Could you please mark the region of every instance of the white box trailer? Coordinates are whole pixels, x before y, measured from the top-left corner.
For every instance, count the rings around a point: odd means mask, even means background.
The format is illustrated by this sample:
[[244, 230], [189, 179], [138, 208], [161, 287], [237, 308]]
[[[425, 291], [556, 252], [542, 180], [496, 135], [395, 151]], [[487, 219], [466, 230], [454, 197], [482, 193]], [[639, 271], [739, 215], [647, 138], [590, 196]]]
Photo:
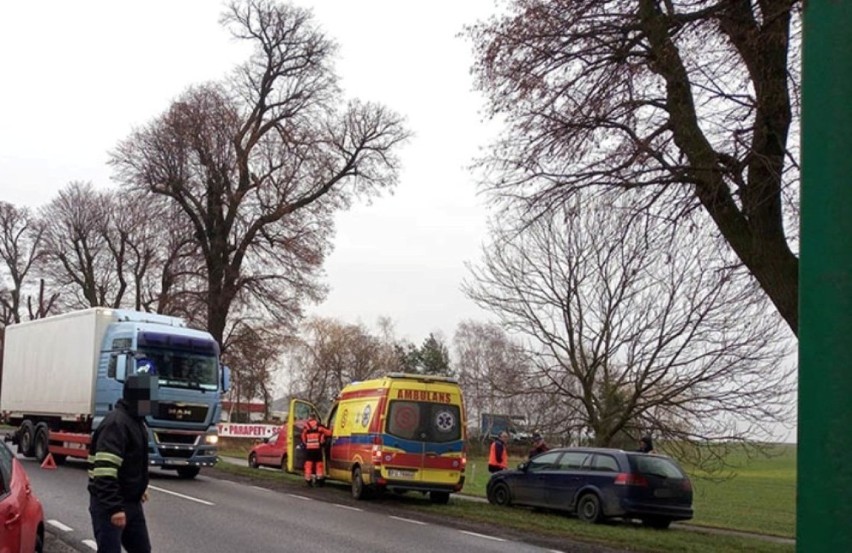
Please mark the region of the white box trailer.
[[95, 308], [13, 325], [6, 328], [3, 362], [2, 391], [0, 389], [0, 410], [9, 413], [22, 413], [59, 415], [63, 418], [85, 417], [94, 415], [94, 398], [101, 344], [108, 325], [114, 321], [114, 310]]
[[212, 466], [216, 461], [216, 428], [221, 410], [220, 399], [229, 386], [229, 370], [219, 363], [220, 347], [207, 331], [188, 328], [182, 319], [158, 314], [98, 307], [12, 325], [5, 328], [2, 385], [0, 392], [0, 413], [4, 422], [17, 428], [5, 438], [16, 444], [20, 454], [42, 461], [51, 453], [58, 464], [68, 457], [86, 458], [93, 430], [122, 397], [124, 376], [140, 366], [158, 376], [158, 410], [147, 417], [149, 436], [149, 464], [175, 470], [181, 478], [193, 478], [203, 466]]

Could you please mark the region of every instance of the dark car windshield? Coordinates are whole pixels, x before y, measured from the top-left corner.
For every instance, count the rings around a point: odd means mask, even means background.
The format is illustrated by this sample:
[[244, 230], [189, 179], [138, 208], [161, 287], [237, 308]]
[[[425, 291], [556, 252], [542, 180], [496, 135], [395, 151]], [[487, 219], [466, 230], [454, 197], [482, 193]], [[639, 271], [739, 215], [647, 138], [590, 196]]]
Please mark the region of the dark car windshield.
[[664, 457], [640, 455], [633, 455], [631, 458], [636, 472], [644, 475], [665, 478], [681, 479], [686, 476], [674, 461]]
[[387, 432], [392, 435], [404, 439], [431, 442], [449, 442], [461, 439], [461, 420], [459, 406], [440, 403], [413, 401], [395, 400], [390, 402], [387, 422]]

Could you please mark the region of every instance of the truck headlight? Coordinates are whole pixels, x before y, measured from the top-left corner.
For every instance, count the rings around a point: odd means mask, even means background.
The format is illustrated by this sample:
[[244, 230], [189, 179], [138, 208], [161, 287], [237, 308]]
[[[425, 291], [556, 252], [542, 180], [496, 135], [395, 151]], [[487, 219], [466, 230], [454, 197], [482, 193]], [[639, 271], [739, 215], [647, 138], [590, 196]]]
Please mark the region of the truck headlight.
[[205, 442], [208, 444], [213, 445], [217, 444], [219, 439], [218, 435], [214, 434], [207, 434], [205, 438]]

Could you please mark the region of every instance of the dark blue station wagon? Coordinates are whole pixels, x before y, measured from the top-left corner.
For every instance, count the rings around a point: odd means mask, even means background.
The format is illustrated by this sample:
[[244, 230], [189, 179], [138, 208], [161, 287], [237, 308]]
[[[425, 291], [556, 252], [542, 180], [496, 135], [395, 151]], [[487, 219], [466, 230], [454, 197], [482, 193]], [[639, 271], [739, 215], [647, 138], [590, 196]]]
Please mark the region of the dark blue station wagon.
[[504, 470], [493, 474], [487, 485], [488, 500], [493, 504], [506, 506], [514, 504], [568, 511], [589, 522], [600, 522], [608, 518], [640, 519], [647, 526], [666, 529], [672, 521], [692, 519], [692, 485], [686, 474], [674, 460], [666, 456], [602, 448], [557, 448], [541, 454], [519, 465], [517, 469]]

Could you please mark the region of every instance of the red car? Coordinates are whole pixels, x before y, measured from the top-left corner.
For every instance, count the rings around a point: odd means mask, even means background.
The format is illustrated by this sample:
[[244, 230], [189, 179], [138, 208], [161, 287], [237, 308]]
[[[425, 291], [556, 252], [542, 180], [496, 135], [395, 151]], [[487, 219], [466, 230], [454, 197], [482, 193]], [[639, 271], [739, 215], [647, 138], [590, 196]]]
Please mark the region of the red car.
[[251, 468], [257, 468], [261, 466], [267, 466], [277, 468], [286, 469], [287, 449], [287, 425], [278, 428], [274, 434], [262, 442], [255, 445], [250, 451], [248, 458], [248, 463]]
[[0, 551], [14, 553], [43, 553], [45, 528], [42, 504], [35, 495], [23, 466], [5, 444], [0, 444], [0, 522]]

